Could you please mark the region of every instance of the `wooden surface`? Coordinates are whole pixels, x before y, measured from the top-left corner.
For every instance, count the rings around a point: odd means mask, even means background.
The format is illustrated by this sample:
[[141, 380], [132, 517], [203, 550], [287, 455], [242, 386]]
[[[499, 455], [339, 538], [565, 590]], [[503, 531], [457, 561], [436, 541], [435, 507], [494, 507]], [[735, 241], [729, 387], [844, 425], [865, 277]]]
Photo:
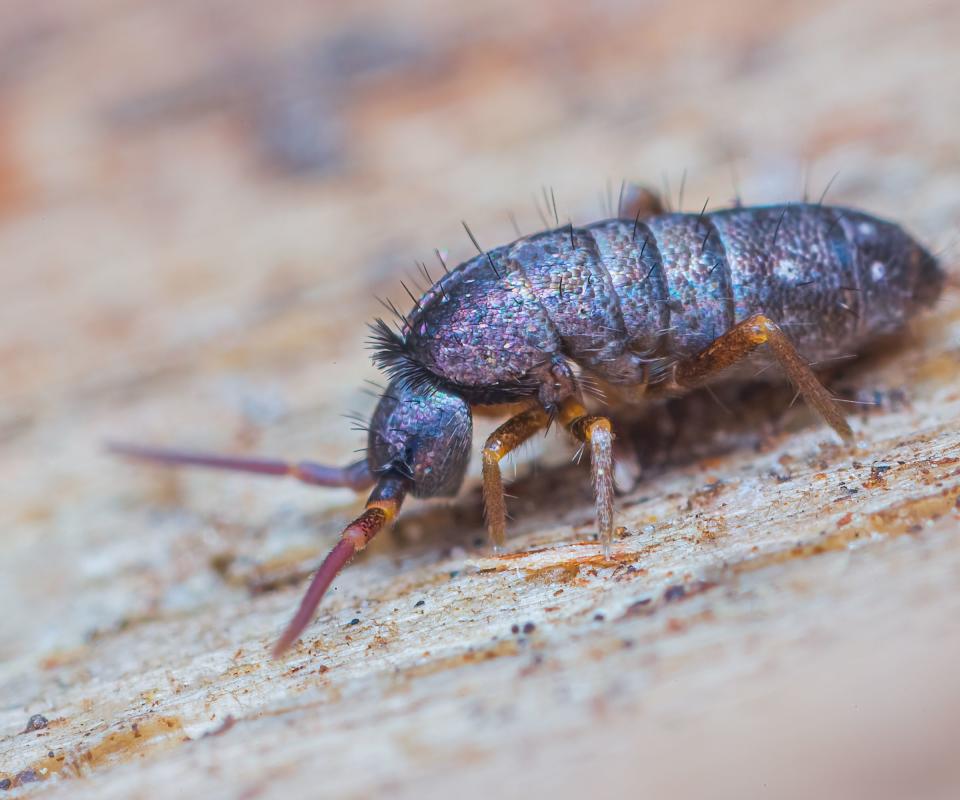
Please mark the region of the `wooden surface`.
[[[627, 428], [646, 454], [647, 475], [617, 506], [623, 533], [606, 563], [593, 540], [587, 466], [571, 464], [564, 439], [537, 444], [518, 459], [509, 554], [494, 559], [485, 545], [476, 472], [454, 503], [410, 505], [400, 524], [344, 573], [299, 647], [278, 663], [267, 652], [296, 605], [306, 576], [358, 505], [350, 493], [228, 475], [136, 469], [103, 457], [104, 437], [347, 462], [363, 439], [340, 414], [370, 410], [365, 322], [380, 311], [375, 294], [404, 300], [399, 281], [439, 245], [456, 261], [471, 253], [459, 223], [465, 217], [486, 247], [513, 238], [510, 210], [525, 232], [541, 226], [531, 197], [553, 186], [563, 219], [598, 219], [623, 177], [678, 186], [686, 169], [684, 207], [721, 206], [738, 192], [751, 204], [818, 195], [837, 170], [830, 198], [903, 221], [956, 271], [960, 194], [958, 10], [955, 2], [471, 4], [424, 2], [317, 11], [315, 3], [161, 3], [92, 1], [72, 4], [6, 3], [0, 13], [0, 777], [9, 793], [78, 798], [343, 796], [958, 797], [960, 712], [960, 429], [960, 298], [954, 289], [911, 332], [836, 376], [837, 391], [880, 406], [851, 406], [859, 445], [844, 449], [783, 391], [724, 391], [725, 413], [710, 397], [693, 397]], [[36, 713], [47, 726], [23, 732]]]

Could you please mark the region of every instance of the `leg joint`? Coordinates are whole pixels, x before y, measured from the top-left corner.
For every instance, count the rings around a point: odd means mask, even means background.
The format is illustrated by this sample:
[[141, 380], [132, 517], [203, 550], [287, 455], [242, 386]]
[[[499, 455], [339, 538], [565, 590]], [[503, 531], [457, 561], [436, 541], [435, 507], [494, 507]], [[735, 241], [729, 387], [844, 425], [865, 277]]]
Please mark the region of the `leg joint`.
[[749, 331], [748, 340], [751, 345], [758, 346], [767, 342], [772, 334], [778, 331], [778, 327], [774, 322], [764, 315], [758, 314], [749, 319], [747, 329]]
[[576, 438], [582, 441], [590, 442], [597, 433], [604, 432], [608, 434], [612, 431], [610, 422], [606, 417], [591, 415], [586, 415], [573, 420], [569, 425], [569, 430]]
[[481, 451], [481, 456], [483, 464], [489, 464], [493, 465], [499, 463], [506, 453], [501, 442], [497, 440], [498, 441], [488, 442]]

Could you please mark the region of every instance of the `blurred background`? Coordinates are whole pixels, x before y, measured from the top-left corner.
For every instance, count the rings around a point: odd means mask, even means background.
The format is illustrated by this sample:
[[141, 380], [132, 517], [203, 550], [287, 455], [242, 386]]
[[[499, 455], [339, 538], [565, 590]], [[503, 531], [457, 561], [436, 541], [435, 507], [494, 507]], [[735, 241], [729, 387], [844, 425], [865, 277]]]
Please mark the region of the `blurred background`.
[[[63, 686], [87, 686], [68, 702], [78, 704], [160, 654], [129, 640], [118, 671], [86, 662], [99, 643], [142, 619], [175, 620], [224, 607], [251, 602], [246, 580], [272, 558], [283, 575], [317, 555], [352, 509], [349, 492], [307, 493], [303, 487], [218, 478], [135, 475], [98, 454], [106, 436], [346, 462], [363, 440], [340, 415], [372, 408], [363, 380], [376, 377], [365, 350], [366, 322], [383, 313], [378, 295], [408, 305], [399, 283], [438, 248], [454, 263], [472, 254], [461, 219], [490, 247], [544, 226], [536, 206], [545, 186], [554, 191], [562, 221], [587, 222], [609, 216], [623, 179], [653, 185], [688, 211], [721, 207], [738, 195], [748, 204], [817, 199], [830, 183], [828, 201], [852, 204], [899, 221], [948, 260], [955, 257], [960, 217], [960, 6], [953, 0], [923, 2], [735, 0], [448, 3], [431, 0], [356, 4], [235, 0], [28, 2], [6, 0], [0, 7], [0, 603], [0, 737], [13, 732], [27, 706], [54, 705]], [[938, 327], [936, 367], [924, 374], [944, 390], [955, 378], [954, 297]], [[0, 774], [16, 775], [33, 757], [17, 737], [3, 740]], [[296, 585], [270, 608], [280, 619], [296, 597]], [[100, 706], [83, 711], [88, 726], [108, 724]], [[909, 355], [884, 373], [895, 386]], [[63, 737], [89, 731], [78, 722]]]

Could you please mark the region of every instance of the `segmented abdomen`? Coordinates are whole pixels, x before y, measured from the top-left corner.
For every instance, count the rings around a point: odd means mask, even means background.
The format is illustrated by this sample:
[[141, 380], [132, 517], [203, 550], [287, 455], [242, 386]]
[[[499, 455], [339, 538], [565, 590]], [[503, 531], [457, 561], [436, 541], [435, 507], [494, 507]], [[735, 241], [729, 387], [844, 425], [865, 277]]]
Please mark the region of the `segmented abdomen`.
[[531, 374], [560, 355], [612, 380], [626, 384], [645, 379], [645, 364], [690, 358], [746, 317], [762, 312], [778, 323], [811, 362], [849, 351], [871, 336], [898, 328], [918, 305], [933, 302], [943, 279], [933, 258], [896, 225], [849, 209], [798, 204], [734, 209], [702, 214], [665, 214], [638, 221], [618, 219], [542, 232], [477, 256], [446, 275], [426, 293], [407, 320], [402, 341], [395, 339], [382, 363], [426, 380], [435, 378], [468, 390], [531, 383]]

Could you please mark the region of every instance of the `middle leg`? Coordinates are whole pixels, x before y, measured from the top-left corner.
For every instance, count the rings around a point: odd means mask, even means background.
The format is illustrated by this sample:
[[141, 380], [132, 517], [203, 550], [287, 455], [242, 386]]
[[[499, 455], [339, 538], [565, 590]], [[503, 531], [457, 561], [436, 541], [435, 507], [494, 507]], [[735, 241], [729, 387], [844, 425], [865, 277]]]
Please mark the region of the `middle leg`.
[[611, 423], [606, 417], [589, 414], [586, 408], [576, 399], [569, 399], [560, 403], [559, 420], [575, 438], [590, 446], [591, 454], [591, 469], [594, 487], [598, 534], [605, 557], [609, 557], [613, 534], [614, 481], [613, 438]]

